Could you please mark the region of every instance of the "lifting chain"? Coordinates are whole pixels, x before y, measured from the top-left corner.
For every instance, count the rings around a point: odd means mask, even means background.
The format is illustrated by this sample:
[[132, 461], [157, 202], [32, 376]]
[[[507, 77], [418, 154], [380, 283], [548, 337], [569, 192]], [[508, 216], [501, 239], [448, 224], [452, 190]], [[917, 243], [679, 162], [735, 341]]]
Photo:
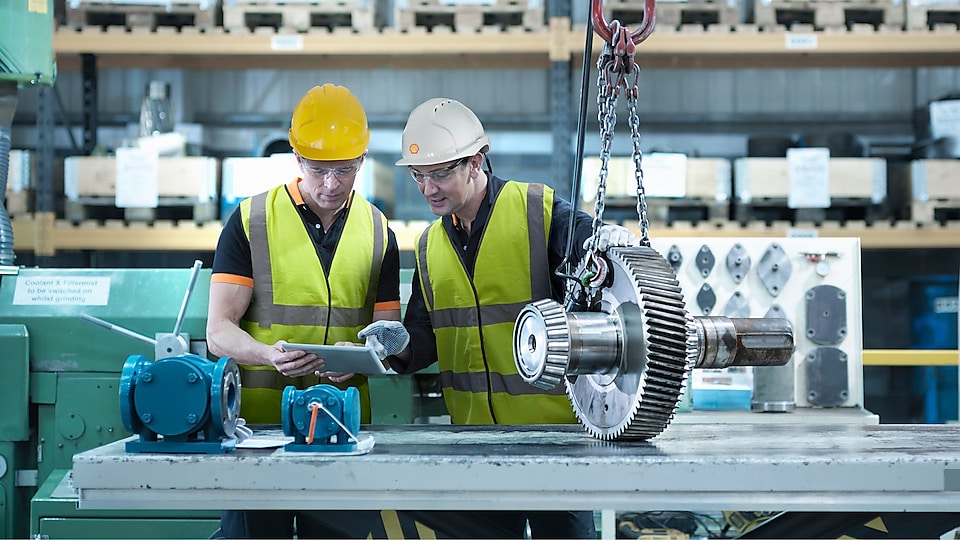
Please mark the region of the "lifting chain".
[[635, 45], [644, 40], [653, 30], [654, 22], [655, 0], [646, 0], [643, 21], [639, 29], [632, 33], [617, 20], [607, 23], [602, 15], [602, 0], [592, 0], [591, 19], [595, 30], [606, 41], [597, 63], [598, 72], [597, 87], [598, 118], [601, 143], [600, 157], [601, 163], [598, 177], [596, 201], [592, 232], [594, 245], [598, 245], [599, 232], [602, 225], [611, 146], [617, 120], [616, 108], [621, 92], [626, 96], [632, 143], [632, 158], [634, 164], [640, 234], [640, 245], [649, 246], [649, 222], [643, 182], [640, 124], [637, 108], [639, 93], [639, 67], [635, 61]]

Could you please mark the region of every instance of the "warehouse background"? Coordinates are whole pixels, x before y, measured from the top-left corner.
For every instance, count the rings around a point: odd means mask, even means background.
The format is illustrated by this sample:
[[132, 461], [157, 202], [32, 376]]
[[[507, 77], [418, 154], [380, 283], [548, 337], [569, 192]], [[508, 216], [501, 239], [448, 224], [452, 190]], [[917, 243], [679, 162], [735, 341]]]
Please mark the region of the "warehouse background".
[[[349, 87], [365, 105], [372, 129], [370, 157], [389, 166], [398, 156], [402, 126], [410, 109], [429, 97], [444, 96], [461, 100], [477, 112], [491, 136], [493, 166], [499, 176], [546, 183], [569, 195], [571, 177], [557, 175], [555, 131], [559, 116], [572, 129], [576, 127], [580, 96], [580, 67], [576, 61], [560, 72], [567, 106], [556, 110], [551, 101], [558, 85], [556, 66], [504, 57], [502, 69], [466, 56], [451, 58], [417, 57], [401, 62], [387, 50], [382, 64], [366, 61], [360, 69], [344, 69], [349, 60], [319, 56], [271, 70], [269, 59], [251, 62], [249, 70], [234, 68], [244, 60], [225, 56], [223, 67], [181, 59], [108, 59], [99, 63], [96, 75], [97, 153], [108, 153], [138, 135], [140, 109], [148, 85], [155, 80], [167, 84], [175, 128], [187, 135], [190, 154], [222, 158], [264, 155], [283, 147], [292, 107], [308, 88], [328, 81]], [[694, 67], [665, 67], [662, 59], [646, 64], [642, 44], [638, 48], [641, 134], [643, 152], [680, 152], [689, 156], [737, 159], [788, 139], [800, 146], [830, 135], [845, 137], [856, 156], [884, 158], [888, 165], [886, 219], [909, 219], [910, 190], [906, 173], [910, 160], [923, 154], [917, 143], [928, 138], [927, 115], [929, 103], [960, 93], [960, 69], [936, 58], [897, 61], [871, 56], [830, 67], [806, 67], [810, 62], [746, 62], [739, 68], [736, 54], [719, 58], [715, 67], [707, 56]], [[866, 349], [956, 348], [956, 333], [923, 331], [930, 319], [955, 328], [956, 311], [936, 312], [932, 299], [955, 291], [960, 257], [952, 246], [939, 249], [866, 250], [863, 255], [864, 339]], [[956, 419], [956, 372], [867, 366], [865, 376], [866, 404], [888, 422]], [[63, 185], [62, 159], [83, 154], [84, 78], [77, 57], [61, 58], [56, 82], [55, 181], [57, 212], [62, 215]], [[185, 267], [198, 258], [210, 266], [213, 252], [60, 251], [52, 258], [19, 253], [19, 263], [85, 267]], [[402, 223], [433, 218], [404, 169], [395, 168], [391, 218]], [[13, 148], [32, 149], [38, 145], [36, 89], [22, 90], [13, 127]], [[584, 155], [595, 158], [599, 151], [596, 116], [596, 69], [591, 70]], [[623, 103], [611, 153], [629, 157], [631, 144]], [[573, 2], [573, 24], [583, 26], [585, 2]], [[926, 401], [931, 387], [944, 386], [937, 403]], [[629, 213], [611, 207], [608, 217], [630, 219]], [[380, 1], [377, 10], [390, 14], [388, 3]], [[568, 152], [574, 153], [576, 137], [570, 136]], [[388, 15], [379, 21], [388, 26], [394, 23]], [[413, 265], [409, 253], [404, 254], [407, 266]], [[744, 18], [752, 6], [744, 2]]]

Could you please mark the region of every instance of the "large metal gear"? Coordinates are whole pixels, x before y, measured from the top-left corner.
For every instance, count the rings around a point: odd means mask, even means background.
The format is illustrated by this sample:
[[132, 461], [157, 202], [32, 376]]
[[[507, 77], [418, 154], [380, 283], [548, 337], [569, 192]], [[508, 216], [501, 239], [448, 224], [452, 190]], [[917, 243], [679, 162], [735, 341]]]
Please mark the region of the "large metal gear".
[[648, 439], [662, 432], [675, 413], [687, 374], [687, 325], [682, 292], [672, 268], [656, 251], [648, 247], [615, 249], [608, 252], [612, 277], [611, 285], [603, 290], [601, 296], [601, 311], [618, 314], [623, 322], [623, 344], [618, 368], [608, 373], [581, 375], [568, 379], [567, 392], [577, 415], [592, 434], [601, 439]]
[[786, 319], [729, 319], [725, 317], [693, 317], [686, 311], [681, 288], [671, 265], [650, 246], [611, 248], [603, 259], [604, 275], [589, 284], [599, 296], [590, 311], [569, 311], [550, 298], [529, 304], [519, 314], [514, 332], [514, 350], [517, 369], [526, 382], [546, 390], [564, 383], [575, 414], [589, 433], [602, 440], [648, 440], [662, 433], [674, 416], [690, 370], [695, 367], [721, 368], [737, 365], [783, 365], [791, 358], [794, 347], [792, 327]]

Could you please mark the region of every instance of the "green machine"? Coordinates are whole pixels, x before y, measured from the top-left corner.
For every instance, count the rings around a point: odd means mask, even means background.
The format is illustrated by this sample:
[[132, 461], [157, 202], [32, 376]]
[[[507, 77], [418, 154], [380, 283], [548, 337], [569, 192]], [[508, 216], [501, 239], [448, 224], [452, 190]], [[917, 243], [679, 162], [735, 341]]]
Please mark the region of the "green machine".
[[[40, 538], [121, 538], [208, 537], [219, 527], [219, 512], [89, 512], [76, 510], [76, 497], [68, 487], [73, 454], [131, 435], [123, 427], [119, 404], [120, 373], [129, 354], [157, 358], [157, 347], [167, 343], [172, 329], [187, 342], [190, 352], [206, 357], [205, 329], [210, 270], [160, 269], [42, 269], [5, 266], [0, 271], [0, 376], [4, 386], [0, 399], [6, 413], [0, 420], [0, 526], [3, 537], [27, 537], [27, 532]], [[204, 299], [191, 305], [181, 293], [195, 282], [194, 296]], [[108, 321], [115, 331], [102, 328]]]
[[[198, 261], [192, 271], [185, 269], [47, 269], [0, 266], [0, 382], [0, 405], [7, 414], [0, 418], [0, 533], [5, 537], [26, 537], [27, 531], [36, 538], [208, 538], [219, 528], [219, 511], [78, 511], [70, 475], [73, 454], [130, 436], [124, 427], [119, 401], [121, 373], [130, 354], [160, 359], [176, 348], [207, 358], [205, 332], [210, 270], [201, 270]], [[429, 421], [446, 414], [439, 391], [429, 385], [436, 377], [436, 368], [415, 375], [371, 378], [373, 423], [398, 424]], [[411, 271], [407, 270], [402, 281], [407, 286]]]

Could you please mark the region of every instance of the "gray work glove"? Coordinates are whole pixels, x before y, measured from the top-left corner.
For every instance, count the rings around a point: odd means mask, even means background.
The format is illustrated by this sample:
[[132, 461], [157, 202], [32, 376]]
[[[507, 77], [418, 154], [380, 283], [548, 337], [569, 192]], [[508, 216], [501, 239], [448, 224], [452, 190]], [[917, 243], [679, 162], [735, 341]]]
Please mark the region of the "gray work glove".
[[410, 341], [410, 336], [400, 321], [383, 320], [374, 322], [367, 326], [358, 333], [358, 337], [366, 340], [365, 345], [372, 348], [381, 360], [387, 357], [401, 353], [408, 345]]
[[238, 419], [234, 435], [236, 439], [238, 444], [251, 437], [253, 433], [251, 428], [246, 425], [245, 419], [241, 417]]
[[[637, 238], [627, 229], [619, 225], [612, 225], [608, 224], [601, 227], [598, 234], [597, 250], [604, 251], [612, 247], [636, 246], [637, 242]], [[593, 238], [592, 234], [584, 243], [583, 248], [589, 251], [593, 250]]]

